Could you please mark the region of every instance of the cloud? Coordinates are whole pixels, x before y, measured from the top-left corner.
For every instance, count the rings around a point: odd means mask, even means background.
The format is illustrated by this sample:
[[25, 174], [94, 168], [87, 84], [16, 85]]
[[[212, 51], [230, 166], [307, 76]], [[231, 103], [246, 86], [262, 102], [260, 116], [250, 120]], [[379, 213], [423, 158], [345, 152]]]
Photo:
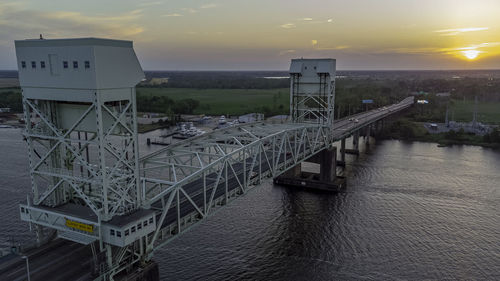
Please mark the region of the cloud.
[[453, 50], [468, 50], [481, 48], [485, 48], [496, 47], [500, 45], [500, 42], [490, 42], [488, 43], [484, 43], [473, 45], [468, 46], [466, 47], [456, 48]]
[[348, 45], [342, 45], [331, 47], [320, 47], [319, 45], [319, 41], [314, 39], [315, 40], [311, 40], [311, 44], [314, 49], [317, 50], [323, 51], [330, 50], [340, 50], [348, 49], [352, 48]]
[[437, 30], [433, 32], [439, 33], [443, 36], [453, 36], [458, 35], [462, 33], [480, 31], [484, 31], [490, 29], [487, 27], [472, 27], [468, 28], [463, 28], [449, 29]]
[[147, 1], [146, 2], [142, 2], [138, 4], [138, 6], [143, 7], [155, 6], [165, 4], [161, 1], [155, 1], [151, 2]]
[[[470, 45], [462, 47], [428, 47], [406, 48], [397, 48], [380, 50], [378, 53], [391, 53], [404, 54], [423, 55], [427, 55], [442, 54], [451, 55], [459, 53], [464, 51], [477, 50], [481, 51], [480, 50], [484, 50], [488, 48], [492, 48], [500, 46], [500, 42], [488, 42], [474, 45]], [[489, 53], [487, 50], [483, 53]]]
[[138, 9], [124, 13], [108, 15], [91, 15], [70, 11], [55, 11], [49, 12], [30, 9], [23, 5], [12, 5], [0, 4], [0, 40], [0, 45], [11, 45], [13, 40], [28, 38], [37, 38], [41, 32], [45, 38], [78, 37], [102, 37], [125, 38], [139, 34], [144, 32], [144, 28], [135, 22], [142, 17], [142, 10]]
[[288, 23], [280, 25], [280, 27], [287, 29], [295, 28], [296, 26], [295, 24], [291, 23]]
[[342, 50], [349, 49], [352, 47], [348, 45], [338, 45], [340, 46], [328, 47], [318, 47], [315, 49], [320, 50]]
[[133, 10], [129, 12], [131, 16], [132, 15], [140, 15], [138, 16], [142, 15], [143, 9], [135, 9], [137, 10]]
[[205, 4], [199, 7], [201, 9], [208, 9], [217, 7], [218, 5], [214, 3], [208, 3], [210, 4]]
[[284, 50], [279, 52], [279, 54], [280, 56], [288, 54], [291, 54], [296, 52], [296, 50], [290, 49], [288, 50]]
[[323, 19], [319, 20], [314, 20], [313, 18], [309, 17], [305, 17], [303, 18], [299, 18], [291, 22], [280, 25], [280, 27], [287, 29], [299, 27], [306, 25], [323, 24], [326, 22], [330, 23], [333, 22], [333, 19], [329, 19], [327, 20]]
[[189, 13], [197, 13], [198, 11], [198, 10], [191, 8], [182, 8], [181, 10], [185, 11]]
[[163, 17], [181, 17], [184, 15], [176, 13], [171, 13], [173, 14], [167, 14], [161, 16]]

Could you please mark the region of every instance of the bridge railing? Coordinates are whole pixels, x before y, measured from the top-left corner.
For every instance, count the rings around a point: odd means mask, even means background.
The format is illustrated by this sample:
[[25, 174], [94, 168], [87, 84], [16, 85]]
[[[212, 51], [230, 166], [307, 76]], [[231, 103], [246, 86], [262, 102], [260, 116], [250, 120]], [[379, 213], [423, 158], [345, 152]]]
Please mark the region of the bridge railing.
[[[150, 252], [168, 242], [200, 220], [212, 214], [219, 207], [244, 194], [267, 177], [275, 177], [327, 147], [334, 141], [334, 134], [329, 127], [309, 124], [277, 124], [255, 123], [220, 130], [169, 146], [141, 159], [141, 181], [143, 197], [143, 205], [156, 211], [157, 215], [157, 229], [148, 239], [148, 248]], [[351, 122], [348, 134], [372, 122], [385, 117], [410, 105], [410, 99], [389, 107], [385, 110], [375, 110], [357, 115], [363, 120], [358, 123]], [[337, 127], [342, 127], [340, 120]]]
[[195, 214], [201, 219], [212, 213], [215, 208], [221, 204], [225, 205], [233, 198], [243, 195], [253, 186], [260, 183], [262, 179], [270, 176], [274, 177], [282, 173], [311, 155], [325, 148], [330, 142], [330, 135], [329, 128], [315, 125], [293, 124], [284, 124], [277, 127], [263, 123], [259, 123], [215, 132], [204, 138], [199, 138], [165, 149], [160, 153], [142, 159], [141, 181], [144, 195], [143, 199], [144, 205], [157, 211], [157, 231], [149, 238], [151, 251], [161, 241], [160, 237], [164, 236], [164, 230], [168, 228], [169, 235], [182, 232], [182, 218]]
[[[244, 195], [261, 183], [263, 179], [277, 176], [331, 145], [337, 139], [336, 128], [342, 128], [346, 123], [350, 132], [357, 130], [373, 121], [387, 116], [407, 106], [406, 102], [389, 110], [365, 112], [357, 115], [362, 121], [356, 123], [343, 119], [335, 122], [333, 132], [330, 127], [310, 124], [271, 124], [261, 123], [247, 124], [220, 130], [172, 145], [140, 159], [141, 171], [142, 205], [156, 212], [156, 230], [145, 238], [147, 258], [151, 258], [155, 251], [235, 199]], [[127, 252], [131, 259], [139, 258], [131, 249], [123, 248], [114, 257], [116, 266], [110, 270], [116, 273], [127, 266]]]

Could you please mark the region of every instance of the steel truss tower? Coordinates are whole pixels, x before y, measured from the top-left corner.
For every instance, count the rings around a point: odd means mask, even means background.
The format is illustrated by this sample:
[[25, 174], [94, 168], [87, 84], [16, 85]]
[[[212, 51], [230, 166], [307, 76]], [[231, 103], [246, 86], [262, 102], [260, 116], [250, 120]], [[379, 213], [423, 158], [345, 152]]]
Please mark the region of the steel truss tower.
[[[20, 206], [21, 218], [35, 225], [39, 243], [50, 233], [87, 245], [98, 240], [101, 251], [106, 251], [106, 263], [100, 269], [105, 272], [116, 266], [117, 257], [125, 258], [127, 246], [136, 244], [154, 230], [154, 216], [151, 211], [141, 209], [142, 199], [139, 174], [139, 157], [137, 137], [135, 85], [145, 77], [130, 41], [89, 38], [78, 39], [38, 40], [15, 41], [26, 126], [24, 134], [28, 145], [32, 191], [27, 204]], [[126, 225], [119, 219], [127, 215], [127, 224], [141, 223], [141, 228], [128, 235], [122, 230]]]
[[293, 59], [290, 68], [290, 114], [293, 122], [302, 123], [313, 123], [331, 127], [333, 126], [334, 116], [335, 86], [336, 59]]

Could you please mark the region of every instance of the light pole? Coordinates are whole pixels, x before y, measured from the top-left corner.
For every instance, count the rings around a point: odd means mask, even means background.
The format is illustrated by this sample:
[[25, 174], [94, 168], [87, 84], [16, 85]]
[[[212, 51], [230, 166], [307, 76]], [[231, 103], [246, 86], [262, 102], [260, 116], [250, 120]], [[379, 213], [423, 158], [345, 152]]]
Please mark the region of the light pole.
[[28, 281], [30, 281], [30, 277], [29, 264], [29, 260], [28, 256], [22, 256], [22, 258], [26, 260], [27, 276]]

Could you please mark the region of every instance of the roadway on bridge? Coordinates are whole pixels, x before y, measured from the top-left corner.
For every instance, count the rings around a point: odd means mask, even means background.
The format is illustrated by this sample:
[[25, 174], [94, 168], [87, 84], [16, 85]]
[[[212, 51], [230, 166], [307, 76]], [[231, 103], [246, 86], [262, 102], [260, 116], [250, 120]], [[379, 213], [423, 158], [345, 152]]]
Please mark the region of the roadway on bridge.
[[[57, 239], [49, 244], [39, 249], [26, 253], [30, 260], [31, 281], [43, 280], [90, 280], [90, 274], [92, 257], [90, 247], [61, 239]], [[406, 99], [403, 102], [379, 109], [375, 109], [334, 121], [333, 132], [334, 141], [347, 137], [357, 130], [410, 106], [414, 100]], [[26, 280], [26, 262], [18, 256], [0, 264], [0, 280], [10, 280], [15, 281]], [[198, 179], [182, 187], [198, 206], [202, 205], [204, 198], [202, 190], [203, 186], [202, 180]], [[237, 176], [229, 177], [227, 187], [229, 192], [239, 188], [239, 182], [243, 181], [243, 162], [233, 165]], [[193, 205], [185, 198], [180, 203], [180, 218], [191, 216], [196, 211]], [[176, 205], [172, 204], [162, 226], [175, 225], [177, 220]], [[224, 198], [226, 193], [225, 183], [221, 182], [217, 187], [215, 198]], [[264, 173], [272, 168], [263, 160], [260, 172]], [[290, 160], [291, 155], [281, 156], [279, 162]], [[284, 129], [286, 125], [276, 124], [276, 131]], [[258, 173], [258, 165], [254, 166], [254, 173]], [[248, 158], [246, 165], [250, 165], [252, 160]], [[153, 208], [162, 206], [153, 204]], [[207, 191], [212, 192], [212, 188]], [[158, 214], [157, 221], [160, 215]]]
[[[386, 117], [392, 113], [400, 111], [402, 108], [406, 108], [414, 101], [411, 99], [406, 99], [400, 103], [381, 108], [376, 109], [347, 117], [334, 122], [333, 131], [334, 141], [337, 141], [352, 134], [355, 131], [381, 119]], [[203, 183], [201, 178], [182, 187], [198, 206], [202, 206], [204, 198], [203, 193]], [[229, 178], [227, 187], [229, 192], [239, 188], [239, 182], [243, 182], [243, 162], [232, 166], [236, 170], [237, 177], [233, 175]], [[181, 218], [195, 213], [196, 209], [187, 199], [183, 199], [180, 206]], [[176, 224], [177, 220], [176, 207], [174, 203], [169, 210], [167, 216], [162, 224], [162, 228], [167, 226]], [[216, 189], [215, 198], [220, 199], [225, 197], [225, 182], [220, 182]], [[262, 161], [261, 172], [264, 173], [271, 169], [264, 157], [261, 157]], [[255, 165], [254, 170], [256, 177], [259, 170], [259, 165]], [[157, 202], [153, 207], [161, 208], [161, 203]], [[279, 157], [279, 162], [285, 161], [285, 156]], [[251, 164], [252, 159], [247, 159], [247, 167]], [[216, 174], [211, 174], [208, 178], [215, 178]], [[213, 187], [208, 189], [207, 193], [211, 194]], [[279, 124], [276, 124], [276, 131], [280, 130]], [[292, 156], [287, 154], [286, 159], [290, 160]], [[268, 159], [273, 156], [268, 151]], [[157, 221], [159, 220], [160, 214], [157, 214]]]

